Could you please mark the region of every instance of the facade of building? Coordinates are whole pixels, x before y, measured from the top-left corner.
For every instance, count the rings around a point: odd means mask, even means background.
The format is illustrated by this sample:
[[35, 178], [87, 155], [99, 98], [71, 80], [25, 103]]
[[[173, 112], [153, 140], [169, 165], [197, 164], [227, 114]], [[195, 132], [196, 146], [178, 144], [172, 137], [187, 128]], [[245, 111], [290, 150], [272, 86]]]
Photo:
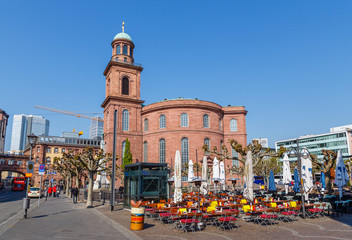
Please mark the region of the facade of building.
[[44, 118], [44, 117], [32, 115], [27, 115], [21, 114], [19, 115], [14, 115], [13, 122], [11, 141], [11, 146], [10, 148], [11, 152], [15, 152], [18, 153], [23, 151], [25, 146], [28, 142], [27, 136], [32, 133], [36, 135], [44, 135], [49, 136], [49, 127], [50, 121]]
[[91, 124], [89, 130], [89, 138], [92, 139], [101, 139], [103, 134], [103, 121], [98, 121], [103, 119], [99, 117], [97, 117], [97, 120], [93, 119], [92, 118]]
[[266, 138], [254, 138], [253, 140], [259, 141], [257, 142], [262, 145], [263, 148], [269, 148], [268, 139]]
[[3, 153], [4, 153], [5, 143], [6, 132], [8, 121], [9, 116], [6, 112], [1, 109], [0, 110], [0, 154]]
[[[59, 173], [54, 174], [52, 173], [56, 173], [52, 167], [53, 163], [55, 157], [62, 158], [62, 154], [69, 151], [73, 151], [75, 153], [80, 153], [87, 147], [92, 147], [96, 149], [100, 149], [100, 141], [96, 140], [79, 138], [66, 137], [47, 136], [38, 136], [37, 142], [32, 151], [32, 159], [34, 162], [34, 172], [33, 176], [31, 180], [32, 185], [39, 186], [40, 182], [39, 169], [39, 164], [45, 164], [46, 168], [46, 173], [43, 177], [43, 182], [44, 186], [48, 185], [51, 178], [53, 184], [59, 184], [63, 183], [64, 179]], [[24, 154], [30, 156], [30, 146], [27, 144], [25, 149]]]
[[[317, 155], [318, 158], [324, 158], [320, 150], [331, 150], [336, 152], [339, 150], [341, 150], [343, 156], [347, 156], [351, 155], [352, 149], [351, 150], [352, 142], [352, 130], [348, 126], [344, 126], [333, 128], [331, 128], [329, 133], [320, 134], [316, 135], [310, 135], [302, 136], [298, 138], [299, 146], [301, 148], [307, 148], [311, 154]], [[275, 142], [276, 152], [281, 146], [288, 149], [297, 147], [297, 139], [286, 139], [288, 140], [283, 140]]]
[[[170, 164], [175, 155], [176, 150], [180, 150], [183, 164], [191, 160], [196, 161], [196, 155], [200, 160], [203, 156], [202, 147], [206, 143], [211, 149], [215, 145], [219, 150], [222, 143], [230, 150], [229, 139], [235, 139], [243, 145], [247, 144], [246, 122], [245, 117], [247, 113], [244, 106], [230, 106], [224, 107], [212, 102], [195, 99], [186, 99], [182, 98], [167, 100], [143, 106], [144, 101], [140, 99], [140, 86], [142, 67], [134, 62], [133, 54], [134, 44], [128, 34], [123, 32], [116, 35], [112, 43], [112, 57], [104, 72], [106, 79], [106, 97], [101, 106], [104, 108], [104, 140], [106, 144], [106, 151], [111, 153], [113, 149], [114, 116], [116, 111], [116, 151], [120, 160], [116, 164], [121, 164], [127, 137], [131, 144], [130, 147], [134, 162], [157, 162]], [[226, 163], [227, 165], [238, 164], [236, 160]], [[233, 157], [237, 157], [238, 153], [231, 151]]]

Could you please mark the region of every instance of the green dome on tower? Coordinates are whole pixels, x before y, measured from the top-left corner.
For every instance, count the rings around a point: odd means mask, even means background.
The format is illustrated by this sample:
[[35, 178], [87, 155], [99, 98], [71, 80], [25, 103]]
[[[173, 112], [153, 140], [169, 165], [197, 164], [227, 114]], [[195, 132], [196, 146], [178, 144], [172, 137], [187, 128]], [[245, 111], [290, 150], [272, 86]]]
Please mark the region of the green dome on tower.
[[132, 39], [128, 34], [124, 32], [124, 21], [122, 27], [122, 32], [117, 34], [114, 38], [114, 40], [119, 39], [126, 39], [132, 41]]
[[119, 33], [114, 37], [114, 40], [119, 39], [126, 39], [132, 41], [131, 37], [127, 34], [123, 32]]

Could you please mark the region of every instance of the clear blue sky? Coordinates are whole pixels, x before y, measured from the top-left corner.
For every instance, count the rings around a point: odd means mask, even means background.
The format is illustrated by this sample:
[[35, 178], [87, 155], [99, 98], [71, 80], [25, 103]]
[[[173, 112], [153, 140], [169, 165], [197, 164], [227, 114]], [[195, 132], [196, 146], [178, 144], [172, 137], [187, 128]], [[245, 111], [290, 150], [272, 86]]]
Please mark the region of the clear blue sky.
[[[50, 135], [60, 135], [63, 131], [82, 130], [87, 138], [90, 121], [36, 109], [34, 105], [39, 105], [84, 113], [102, 112], [101, 104], [104, 100], [105, 86], [103, 71], [111, 56], [111, 42], [114, 36], [121, 31], [121, 22], [125, 21], [125, 30], [132, 38], [135, 45], [135, 62], [142, 64], [144, 68], [141, 81], [141, 97], [148, 104], [167, 98], [185, 97], [212, 101], [222, 105], [244, 105], [248, 111], [247, 118], [248, 140], [257, 137], [267, 137], [271, 146], [278, 140], [297, 137], [306, 134], [328, 133], [330, 127], [352, 123], [350, 107], [352, 48], [352, 1], [281, 1], [234, 1], [112, 1], [0, 1], [0, 64], [1, 94], [0, 107], [12, 116], [16, 114], [39, 114], [51, 121]], [[12, 126], [12, 118], [10, 118], [6, 143], [8, 150]]]

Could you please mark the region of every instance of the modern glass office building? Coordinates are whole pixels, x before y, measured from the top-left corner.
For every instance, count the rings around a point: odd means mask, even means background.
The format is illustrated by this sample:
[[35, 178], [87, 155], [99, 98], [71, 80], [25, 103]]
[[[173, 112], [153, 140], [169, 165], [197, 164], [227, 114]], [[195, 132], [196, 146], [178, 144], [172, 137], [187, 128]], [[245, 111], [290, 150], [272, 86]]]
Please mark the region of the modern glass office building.
[[[336, 152], [339, 150], [341, 150], [343, 156], [351, 155], [351, 138], [352, 130], [348, 126], [343, 126], [330, 129], [330, 133], [321, 134], [315, 135], [310, 135], [302, 136], [296, 139], [291, 139], [283, 140], [275, 142], [276, 152], [282, 146], [288, 149], [297, 147], [297, 141], [298, 139], [300, 149], [303, 148], [307, 148], [311, 154], [314, 154], [318, 156], [318, 158], [324, 158], [320, 150], [331, 150]], [[297, 159], [291, 159], [293, 161]]]
[[27, 136], [32, 133], [38, 136], [41, 135], [49, 135], [49, 127], [50, 121], [44, 118], [44, 117], [32, 115], [27, 115], [22, 114], [18, 115], [14, 115], [13, 122], [11, 141], [11, 145], [10, 150], [15, 152], [19, 152], [24, 150], [24, 148], [28, 141]]
[[103, 121], [98, 121], [98, 119], [101, 120], [103, 119], [99, 117], [97, 117], [97, 120], [92, 120], [89, 130], [89, 138], [92, 139], [102, 139], [103, 131]]

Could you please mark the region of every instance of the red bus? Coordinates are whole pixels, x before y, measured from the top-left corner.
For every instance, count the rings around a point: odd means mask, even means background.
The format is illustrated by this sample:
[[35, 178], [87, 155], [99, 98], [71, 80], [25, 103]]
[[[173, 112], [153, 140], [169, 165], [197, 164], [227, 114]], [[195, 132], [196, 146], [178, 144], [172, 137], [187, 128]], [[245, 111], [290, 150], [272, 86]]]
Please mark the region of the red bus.
[[25, 185], [26, 181], [25, 177], [14, 177], [14, 179], [12, 181], [12, 191], [21, 191], [25, 190]]

